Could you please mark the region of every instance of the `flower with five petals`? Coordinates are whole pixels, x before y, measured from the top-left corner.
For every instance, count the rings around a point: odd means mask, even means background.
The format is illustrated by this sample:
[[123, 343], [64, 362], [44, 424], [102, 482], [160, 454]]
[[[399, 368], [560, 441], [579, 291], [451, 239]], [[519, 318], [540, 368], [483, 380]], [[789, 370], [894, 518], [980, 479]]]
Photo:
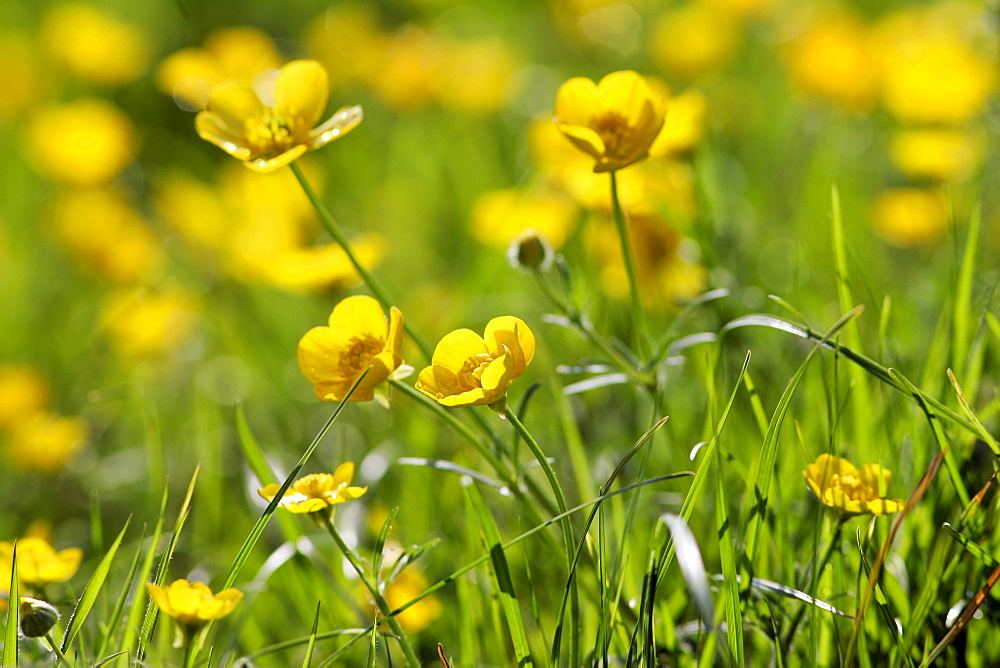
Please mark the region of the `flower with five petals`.
[[803, 471], [804, 478], [812, 491], [823, 503], [834, 511], [848, 515], [860, 515], [864, 514], [877, 515], [897, 513], [902, 509], [904, 504], [901, 500], [880, 498], [890, 481], [892, 473], [878, 464], [868, 464], [858, 468], [846, 459], [823, 453]]
[[326, 107], [329, 89], [327, 72], [317, 61], [297, 60], [284, 65], [270, 84], [260, 95], [245, 81], [229, 81], [219, 84], [212, 89], [206, 109], [200, 112], [195, 119], [196, 130], [202, 138], [216, 145], [252, 169], [261, 172], [270, 172], [293, 162], [309, 150], [319, 148], [349, 131], [360, 123], [363, 116], [361, 106], [342, 107], [327, 121], [315, 128]]
[[[335, 505], [359, 498], [367, 492], [367, 487], [351, 486], [355, 468], [351, 461], [340, 465], [333, 474], [324, 473], [308, 475], [294, 482], [279, 501], [278, 506], [298, 514], [308, 514], [315, 519], [329, 518]], [[270, 503], [280, 490], [281, 486], [277, 484], [270, 484], [258, 490], [258, 494]]]

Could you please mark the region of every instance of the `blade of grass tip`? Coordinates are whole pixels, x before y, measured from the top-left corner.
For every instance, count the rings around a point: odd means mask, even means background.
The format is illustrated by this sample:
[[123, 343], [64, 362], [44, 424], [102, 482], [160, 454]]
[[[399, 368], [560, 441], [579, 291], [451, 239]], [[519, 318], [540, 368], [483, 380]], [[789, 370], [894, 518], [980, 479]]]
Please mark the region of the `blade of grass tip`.
[[971, 298], [981, 222], [981, 204], [977, 203], [971, 213], [964, 252], [960, 267], [953, 306], [953, 327], [952, 364], [961, 376], [965, 374], [967, 360], [966, 354], [969, 349], [970, 337], [970, 317]]
[[967, 627], [980, 607], [987, 598], [991, 589], [1000, 578], [1000, 565], [991, 574], [984, 585], [965, 609], [953, 626], [921, 664], [921, 668], [932, 665]]
[[[155, 578], [155, 585], [163, 586], [183, 528], [190, 513], [192, 499], [200, 472], [201, 464], [196, 466], [179, 509], [167, 548], [161, 557]], [[139, 650], [140, 657], [144, 654], [145, 648], [149, 647], [159, 608], [154, 605], [147, 606], [140, 637]], [[196, 654], [198, 649], [195, 645], [192, 654]]]
[[65, 653], [81, 628], [103, 587], [115, 556], [132, 519], [130, 515], [121, 531], [91, 576], [86, 585], [79, 601], [73, 611], [64, 632], [59, 651]]
[[696, 540], [687, 523], [680, 517], [669, 512], [660, 517], [659, 521], [665, 523], [671, 534], [675, 547], [677, 561], [686, 584], [698, 610], [706, 629], [711, 633], [714, 629], [715, 610], [708, 584], [708, 579], [700, 549]]
[[392, 527], [392, 523], [398, 513], [400, 508], [396, 506], [389, 511], [378, 535], [375, 543], [373, 547], [372, 572], [376, 580], [378, 579], [384, 555], [384, 548], [389, 532]]
[[927, 419], [940, 450], [944, 455], [944, 463], [950, 479], [963, 506], [968, 506], [971, 499], [961, 475], [960, 467], [950, 446], [950, 442], [935, 414], [928, 407], [923, 397], [906, 377], [899, 373], [894, 368], [889, 371], [897, 381], [906, 386], [913, 389], [912, 395], [918, 404]]
[[304, 668], [309, 668], [312, 662], [312, 658], [317, 638], [318, 625], [319, 621], [321, 605], [321, 601], [318, 601], [317, 604], [313, 622], [302, 666]]
[[756, 474], [753, 481], [751, 493], [747, 495], [743, 514], [746, 519], [743, 523], [744, 528], [745, 544], [742, 567], [744, 587], [748, 587], [753, 574], [753, 567], [761, 544], [766, 511], [770, 494], [771, 483], [777, 452], [778, 435], [791, 401], [810, 363], [823, 344], [837, 333], [841, 328], [860, 314], [864, 308], [859, 306], [840, 318], [821, 339], [812, 347], [804, 360], [786, 386], [772, 416], [757, 463]]
[[[876, 605], [886, 631], [892, 639], [898, 656], [910, 667], [914, 666], [913, 659], [906, 650], [900, 628], [896, 625], [895, 616], [888, 600], [880, 585], [876, 583], [873, 592]], [[857, 539], [857, 545], [859, 552], [860, 568], [866, 577], [870, 576], [870, 566], [864, 552], [864, 546], [859, 532]]]
[[377, 657], [378, 634], [377, 625], [377, 613], [376, 613], [369, 637], [369, 643], [367, 663], [367, 668], [375, 668]]
[[955, 393], [963, 412], [975, 428], [976, 436], [983, 440], [991, 450], [995, 456], [1000, 457], [1000, 445], [983, 423], [971, 406], [967, 399], [952, 370], [948, 368], [947, 375]]
[[10, 668], [18, 665], [19, 614], [20, 607], [19, 603], [20, 597], [18, 585], [17, 564], [17, 543], [15, 539], [13, 547], [11, 567], [11, 576], [8, 588], [8, 609], [6, 619], [2, 664], [3, 668]]
[[118, 650], [122, 655], [118, 663], [123, 668], [129, 668], [129, 657], [134, 647], [136, 639], [141, 630], [141, 624], [145, 617], [140, 613], [147, 599], [146, 593], [141, 584], [146, 582], [149, 578], [162, 534], [169, 494], [169, 486], [164, 484], [157, 521], [150, 539], [149, 546], [137, 579], [140, 585], [137, 589], [126, 617], [126, 626], [121, 635], [121, 639]]
[[[120, 593], [110, 616], [104, 625], [105, 631], [102, 635], [95, 658], [103, 656], [106, 652], [113, 635], [119, 628], [127, 600], [138, 569], [140, 557], [145, 536], [145, 525], [144, 525], [134, 554]], [[106, 660], [113, 658], [109, 656]]]
[[500, 535], [493, 518], [478, 487], [471, 481], [464, 485], [467, 500], [471, 505], [490, 556], [491, 573], [507, 622], [507, 626], [513, 646], [517, 666], [522, 667], [533, 666], [530, 650], [517, 596], [511, 579], [509, 566], [501, 544]]
[[762, 438], [766, 435], [768, 426], [768, 418], [758, 391], [750, 373], [744, 370], [743, 375], [743, 379], [751, 405], [752, 413], [754, 417]]
[[886, 347], [885, 343], [888, 339], [889, 326], [891, 319], [891, 307], [892, 303], [890, 295], [886, 295], [883, 299], [882, 306], [879, 317], [877, 346], [876, 351], [877, 358], [881, 359], [885, 357], [886, 351]]
[[283, 496], [333, 424], [340, 415], [356, 389], [368, 373], [367, 369], [360, 374], [343, 399], [337, 406], [330, 417], [321, 428], [290, 473], [286, 478], [272, 500], [265, 509], [251, 530], [237, 554], [221, 585], [221, 590], [231, 587], [264, 529], [270, 518], [277, 508]]
[[852, 665], [858, 644], [858, 640], [863, 624], [865, 613], [889, 550], [903, 521], [910, 511], [920, 500], [938, 471], [944, 459], [945, 451], [940, 451], [933, 460], [922, 478], [914, 489], [903, 508], [894, 518], [887, 535], [874, 562], [864, 591], [861, 596], [851, 637], [845, 653], [845, 659], [842, 665]]
[[958, 531], [948, 523], [943, 523], [942, 528], [950, 535], [984, 566], [990, 568], [995, 568], [1000, 566], [1000, 562], [992, 555], [979, 545], [963, 534]]

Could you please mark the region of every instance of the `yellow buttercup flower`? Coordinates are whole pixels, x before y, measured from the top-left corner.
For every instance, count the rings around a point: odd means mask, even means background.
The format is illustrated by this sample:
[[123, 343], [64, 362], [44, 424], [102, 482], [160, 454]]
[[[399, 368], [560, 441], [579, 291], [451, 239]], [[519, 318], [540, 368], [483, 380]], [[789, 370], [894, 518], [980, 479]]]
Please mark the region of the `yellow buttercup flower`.
[[289, 164], [303, 155], [306, 151], [319, 148], [348, 132], [362, 121], [361, 106], [343, 107], [319, 127], [315, 127], [326, 107], [329, 91], [328, 79], [325, 69], [315, 60], [299, 60], [287, 63], [259, 96], [248, 83], [237, 81], [225, 82], [212, 89], [207, 108], [197, 115], [195, 123], [198, 134], [256, 171], [269, 172]]
[[41, 410], [48, 405], [50, 398], [50, 387], [40, 372], [30, 366], [19, 364], [2, 364], [0, 368], [0, 428], [8, 428], [16, 424], [27, 416]]
[[654, 22], [650, 41], [650, 49], [653, 62], [666, 72], [687, 79], [694, 79], [719, 66], [731, 56], [739, 41], [738, 21], [705, 2], [692, 2], [666, 12]]
[[[385, 585], [384, 594], [385, 599], [391, 609], [396, 609], [408, 603], [428, 589], [430, 585], [425, 575], [413, 565], [408, 565]], [[409, 633], [418, 633], [426, 628], [441, 615], [443, 607], [441, 602], [432, 594], [418, 601], [396, 616], [403, 630]], [[375, 613], [377, 608], [366, 587], [359, 586], [358, 593], [371, 613]], [[392, 570], [396, 564], [388, 563], [385, 570]]]
[[499, 248], [507, 248], [511, 241], [528, 230], [540, 231], [556, 249], [561, 248], [576, 222], [577, 210], [572, 201], [556, 192], [546, 190], [527, 192], [517, 189], [501, 189], [487, 192], [480, 196], [474, 205], [471, 217], [472, 232], [476, 239], [483, 243]]
[[881, 498], [890, 481], [891, 473], [879, 464], [868, 464], [858, 468], [845, 459], [823, 453], [802, 472], [808, 485], [817, 498], [834, 511], [851, 515], [867, 514], [874, 515], [891, 514], [901, 511], [904, 505], [901, 500]]
[[178, 627], [176, 646], [196, 638], [209, 622], [223, 618], [231, 613], [243, 598], [243, 593], [235, 588], [229, 588], [215, 594], [206, 584], [179, 579], [164, 588], [152, 583], [146, 583], [147, 593], [160, 610], [177, 621]]
[[494, 112], [505, 104], [512, 96], [517, 68], [516, 60], [510, 48], [503, 42], [497, 39], [444, 44], [445, 62], [449, 63], [441, 72], [443, 82], [439, 91], [441, 103], [447, 107], [469, 112], [482, 114]]
[[45, 16], [41, 32], [41, 41], [57, 63], [80, 78], [99, 84], [109, 85], [126, 83], [139, 77], [146, 67], [148, 52], [143, 35], [137, 28], [97, 9], [91, 3], [73, 2], [55, 6]]
[[403, 315], [397, 308], [391, 307], [388, 322], [379, 301], [367, 296], [353, 296], [344, 299], [335, 306], [329, 318], [329, 326], [313, 327], [301, 340], [298, 347], [298, 361], [303, 374], [313, 383], [316, 396], [324, 401], [342, 401], [362, 371], [369, 370], [350, 398], [351, 401], [367, 401], [375, 398], [376, 392], [402, 364], [401, 350], [403, 335]]
[[[27, 536], [16, 541], [18, 580], [27, 587], [34, 589], [42, 589], [48, 585], [67, 581], [76, 573], [82, 560], [83, 552], [78, 548], [69, 548], [58, 552], [43, 537]], [[0, 542], [0, 582], [9, 583], [14, 551], [14, 542]]]
[[19, 469], [47, 473], [55, 472], [64, 468], [69, 460], [83, 447], [87, 438], [87, 428], [83, 420], [73, 417], [64, 417], [45, 411], [39, 411], [23, 418], [12, 427], [3, 449], [4, 458], [11, 466]]
[[872, 215], [874, 228], [887, 242], [899, 247], [908, 248], [935, 241], [942, 236], [947, 226], [948, 212], [944, 197], [941, 191], [936, 189], [927, 190], [919, 188], [896, 188], [881, 193], [873, 203]]
[[197, 305], [192, 297], [178, 290], [149, 291], [141, 290], [125, 290], [110, 294], [102, 311], [102, 324], [116, 352], [127, 357], [139, 357], [165, 355], [175, 350], [190, 337], [197, 325]]
[[[328, 518], [335, 505], [357, 499], [367, 493], [367, 487], [350, 486], [354, 476], [355, 465], [351, 462], [346, 462], [337, 467], [334, 473], [310, 474], [294, 482], [281, 498], [277, 506], [298, 514], [310, 514], [317, 513]], [[280, 491], [281, 485], [271, 484], [258, 490], [258, 494], [270, 503]]]
[[564, 83], [558, 91], [555, 106], [555, 121], [559, 130], [578, 148], [594, 158], [594, 172], [615, 171], [648, 157], [650, 147], [663, 126], [665, 111], [662, 101], [655, 97], [642, 77], [635, 72], [627, 70], [608, 74], [597, 84], [586, 78], [573, 78]]
[[535, 351], [535, 339], [529, 328], [521, 319], [511, 316], [493, 318], [487, 325], [483, 337], [468, 329], [458, 329], [444, 336], [437, 345], [432, 357], [432, 364], [421, 372], [415, 388], [445, 406], [462, 406], [495, 405], [500, 408], [513, 381], [521, 376], [532, 359]]
[[959, 180], [969, 175], [980, 163], [985, 143], [977, 133], [968, 129], [952, 128], [922, 128], [904, 130], [896, 133], [892, 140], [891, 153], [894, 162], [898, 168], [912, 178], [939, 181]]

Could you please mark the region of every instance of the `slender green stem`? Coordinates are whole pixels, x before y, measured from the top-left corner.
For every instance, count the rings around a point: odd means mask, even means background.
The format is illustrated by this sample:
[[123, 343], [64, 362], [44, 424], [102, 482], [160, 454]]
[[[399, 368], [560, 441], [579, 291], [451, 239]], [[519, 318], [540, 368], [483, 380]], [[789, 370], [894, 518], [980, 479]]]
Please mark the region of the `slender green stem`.
[[392, 613], [392, 609], [379, 590], [375, 581], [375, 573], [370, 579], [359, 557], [350, 549], [337, 530], [329, 515], [326, 519], [326, 528], [338, 546], [340, 550], [348, 560], [373, 598], [379, 610], [397, 638], [408, 664], [418, 668], [421, 664], [414, 649], [396, 617]]
[[646, 358], [650, 354], [645, 318], [638, 289], [638, 281], [633, 254], [629, 240], [624, 211], [621, 206], [618, 192], [616, 171], [610, 172], [611, 180], [611, 195], [613, 215], [621, 246], [623, 262], [628, 276], [632, 314], [632, 324], [635, 329], [634, 336], [637, 346], [637, 352], [641, 358]]
[[[312, 187], [301, 168], [296, 162], [292, 162], [290, 166], [307, 197], [317, 212], [321, 221], [336, 242], [343, 250], [354, 268], [382, 306], [387, 309], [393, 305], [386, 293], [374, 277], [358, 260], [349, 241], [342, 231], [325, 204]], [[412, 326], [404, 319], [404, 330], [418, 346], [428, 360], [432, 358], [432, 351], [423, 339], [413, 330]]]
[[[830, 559], [840, 544], [840, 538], [843, 527], [850, 517], [846, 515], [839, 515], [836, 520], [836, 524], [830, 540], [823, 554], [817, 563], [812, 573], [810, 591], [815, 592], [818, 586], [819, 580]], [[791, 622], [780, 647], [790, 648], [795, 634], [808, 606], [802, 605]]]
[[56, 656], [56, 664], [61, 662], [68, 666], [72, 665], [60, 648], [59, 644], [53, 640], [51, 633], [46, 633], [44, 637], [53, 652]]

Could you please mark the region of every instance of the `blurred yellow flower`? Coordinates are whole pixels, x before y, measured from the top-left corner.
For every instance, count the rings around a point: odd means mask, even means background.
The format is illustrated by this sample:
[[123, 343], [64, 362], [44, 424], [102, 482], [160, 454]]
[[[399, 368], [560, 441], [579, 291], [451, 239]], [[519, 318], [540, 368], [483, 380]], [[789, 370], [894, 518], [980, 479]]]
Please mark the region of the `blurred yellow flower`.
[[878, 464], [868, 464], [858, 468], [845, 459], [823, 453], [802, 472], [809, 487], [819, 500], [834, 511], [850, 515], [868, 514], [873, 515], [891, 514], [901, 511], [904, 505], [901, 500], [881, 498], [889, 484], [891, 476], [891, 472]]
[[63, 469], [67, 463], [85, 444], [87, 436], [87, 429], [83, 420], [73, 417], [62, 417], [43, 410], [25, 416], [11, 427], [3, 452], [4, 459], [14, 468], [45, 473], [52, 473]]
[[0, 364], [0, 428], [7, 428], [46, 407], [50, 400], [50, 387], [41, 373], [31, 366], [11, 363]]
[[[78, 548], [69, 548], [57, 552], [45, 539], [33, 536], [27, 536], [16, 541], [18, 581], [32, 590], [44, 589], [48, 585], [67, 581], [76, 573], [82, 560], [83, 552]], [[0, 542], [0, 582], [10, 583], [14, 549], [14, 542]]]
[[514, 380], [521, 376], [534, 356], [535, 340], [530, 328], [520, 319], [512, 316], [501, 316], [493, 319], [487, 324], [483, 338], [468, 328], [456, 330], [444, 336], [437, 345], [432, 357], [432, 364], [420, 372], [415, 388], [445, 406], [464, 406], [495, 405], [501, 407], [508, 389]]
[[161, 62], [156, 73], [157, 84], [162, 91], [173, 96], [182, 107], [188, 110], [201, 110], [208, 104], [211, 88], [225, 81], [239, 81], [250, 85], [258, 76], [270, 70], [280, 68], [284, 62], [270, 38], [260, 30], [250, 27], [228, 27], [213, 31], [206, 39], [202, 48], [188, 48], [173, 53]]
[[121, 283], [136, 283], [157, 275], [165, 264], [165, 254], [151, 227], [120, 193], [109, 189], [70, 190], [59, 196], [52, 210], [52, 227], [54, 235], [76, 261], [104, 278]]
[[579, 149], [594, 158], [594, 172], [615, 171], [648, 157], [650, 147], [663, 126], [665, 109], [662, 101], [655, 97], [642, 77], [635, 72], [626, 70], [607, 74], [596, 86], [592, 80], [580, 77], [568, 80], [559, 89], [555, 105], [555, 121], [559, 130]]
[[179, 646], [182, 641], [188, 642], [199, 634], [209, 622], [223, 618], [230, 614], [243, 599], [243, 593], [232, 587], [214, 594], [206, 584], [179, 579], [164, 588], [152, 583], [146, 583], [147, 593], [156, 606], [165, 614], [175, 619], [178, 625], [178, 641], [174, 644]]
[[443, 106], [468, 112], [484, 114], [494, 112], [508, 102], [514, 91], [514, 81], [517, 69], [515, 57], [510, 48], [497, 38], [470, 42], [445, 42], [444, 47], [444, 58], [448, 65], [441, 71], [442, 83], [439, 94]]
[[655, 157], [684, 155], [691, 152], [701, 141], [705, 133], [708, 115], [708, 106], [706, 98], [701, 92], [694, 89], [689, 89], [675, 96], [663, 96], [667, 111], [662, 128], [650, 148], [650, 156]]
[[28, 158], [43, 175], [57, 182], [77, 186], [101, 186], [111, 181], [133, 160], [137, 151], [137, 142], [132, 124], [123, 112], [108, 102], [94, 98], [41, 108], [29, 121], [26, 136]]
[[872, 216], [875, 229], [884, 239], [895, 246], [907, 248], [934, 241], [941, 237], [946, 228], [948, 217], [947, 208], [942, 193], [937, 190], [928, 190], [917, 188], [898, 188], [883, 192], [876, 199], [873, 205]]
[[8, 118], [32, 107], [42, 97], [46, 84], [41, 69], [40, 61], [35, 47], [27, 37], [15, 32], [2, 32], [0, 36], [0, 53], [4, 53], [3, 93], [0, 97], [0, 119]]
[[[390, 582], [385, 586], [384, 597], [391, 609], [396, 609], [408, 603], [425, 591], [430, 585], [425, 575], [413, 565], [408, 565]], [[396, 616], [403, 630], [409, 633], [418, 633], [426, 628], [441, 615], [442, 605], [436, 597], [432, 595], [420, 600]], [[375, 613], [377, 608], [365, 587], [359, 587], [358, 591], [370, 613]]]
[[[290, 249], [274, 253], [267, 262], [260, 266], [260, 278], [271, 285], [293, 292], [313, 291], [318, 289], [356, 284], [359, 280], [356, 270], [343, 249], [335, 241], [320, 246]], [[370, 267], [378, 263], [384, 253], [383, 238], [376, 235], [365, 235], [352, 242], [352, 250], [356, 258], [363, 266]]]
[[424, 107], [438, 99], [442, 84], [442, 73], [446, 65], [444, 49], [438, 38], [423, 28], [408, 23], [386, 38], [377, 67], [372, 70], [366, 83], [390, 106], [406, 110]]
[[324, 65], [331, 77], [331, 84], [334, 88], [339, 84], [376, 79], [380, 60], [385, 48], [386, 37], [382, 30], [377, 14], [371, 5], [356, 3], [334, 4], [325, 12], [316, 17], [307, 28], [305, 38], [309, 54]]
[[[297, 514], [318, 513], [328, 518], [335, 505], [357, 499], [367, 493], [367, 487], [351, 486], [355, 468], [352, 462], [340, 464], [333, 474], [310, 474], [294, 482], [279, 501], [278, 506]], [[258, 490], [258, 494], [270, 503], [280, 491], [281, 484], [270, 484]]]
[[103, 327], [115, 351], [124, 357], [140, 357], [166, 355], [180, 346], [194, 331], [197, 321], [197, 308], [194, 299], [180, 291], [172, 290], [149, 291], [145, 290], [124, 290], [109, 295], [102, 311]]
[[819, 13], [812, 17], [801, 32], [788, 43], [784, 52], [792, 84], [805, 93], [829, 100], [851, 111], [866, 111], [873, 106], [879, 92], [878, 64], [870, 30], [860, 19], [845, 10]]
[[124, 84], [137, 78], [144, 73], [148, 58], [148, 52], [144, 36], [137, 28], [114, 17], [87, 3], [72, 2], [54, 6], [45, 14], [41, 29], [41, 41], [55, 62], [75, 75], [94, 83], [108, 85]]
[[371, 297], [358, 295], [346, 298], [335, 306], [329, 318], [329, 326], [313, 327], [301, 340], [298, 347], [298, 360], [301, 371], [313, 385], [316, 396], [324, 401], [342, 401], [363, 370], [369, 371], [351, 396], [350, 401], [367, 401], [384, 392], [379, 386], [385, 383], [402, 364], [403, 316], [397, 307], [391, 307], [388, 321], [379, 302]]
[[362, 121], [362, 109], [358, 106], [341, 108], [323, 124], [314, 128], [326, 109], [329, 87], [326, 71], [317, 61], [299, 60], [284, 65], [273, 81], [261, 86], [261, 96], [245, 82], [235, 81], [223, 82], [212, 89], [206, 109], [197, 115], [195, 123], [198, 134], [256, 171], [269, 172], [289, 164], [300, 157], [307, 151], [319, 148], [355, 128]]
[[478, 198], [473, 208], [471, 220], [473, 234], [479, 242], [498, 248], [507, 248], [511, 241], [529, 229], [541, 232], [556, 250], [562, 246], [576, 222], [577, 210], [571, 201], [559, 194], [548, 190], [526, 192], [518, 189], [505, 189], [486, 192]]
[[980, 136], [971, 130], [958, 128], [923, 128], [898, 131], [892, 139], [891, 154], [894, 162], [899, 169], [912, 178], [920, 180], [945, 181], [960, 180], [970, 175], [979, 164], [982, 158], [984, 143]]
[[694, 79], [719, 66], [731, 56], [739, 40], [738, 27], [732, 18], [703, 3], [691, 3], [663, 14], [654, 24], [650, 40], [652, 61], [664, 72], [687, 79]]

